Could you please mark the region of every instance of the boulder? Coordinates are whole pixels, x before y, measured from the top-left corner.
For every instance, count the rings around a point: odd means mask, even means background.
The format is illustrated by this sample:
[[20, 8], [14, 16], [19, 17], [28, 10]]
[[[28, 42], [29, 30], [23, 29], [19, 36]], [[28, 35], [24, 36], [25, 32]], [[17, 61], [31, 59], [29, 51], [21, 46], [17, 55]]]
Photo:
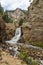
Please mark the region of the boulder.
[[23, 22], [22, 29], [22, 38], [26, 44], [27, 43], [28, 43], [31, 36], [31, 25], [29, 25], [29, 22], [25, 22], [24, 24]]
[[15, 27], [13, 23], [5, 23], [6, 25], [6, 30], [7, 40], [11, 39], [15, 34], [16, 27]]

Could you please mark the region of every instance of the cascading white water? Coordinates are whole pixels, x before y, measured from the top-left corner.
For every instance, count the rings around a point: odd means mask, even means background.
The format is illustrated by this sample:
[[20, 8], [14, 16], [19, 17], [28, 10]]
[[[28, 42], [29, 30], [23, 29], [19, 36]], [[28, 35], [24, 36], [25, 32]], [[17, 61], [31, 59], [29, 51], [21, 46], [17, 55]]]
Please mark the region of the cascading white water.
[[15, 32], [15, 36], [10, 40], [4, 42], [11, 44], [16, 44], [19, 39], [20, 39], [21, 33], [21, 28], [17, 28]]

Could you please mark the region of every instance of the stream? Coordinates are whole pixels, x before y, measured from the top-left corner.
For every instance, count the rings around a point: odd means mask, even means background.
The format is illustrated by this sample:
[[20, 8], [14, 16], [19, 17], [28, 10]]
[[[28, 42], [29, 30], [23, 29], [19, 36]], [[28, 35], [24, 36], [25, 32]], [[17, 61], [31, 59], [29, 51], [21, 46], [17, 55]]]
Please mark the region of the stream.
[[[5, 41], [5, 43], [12, 44], [13, 46], [16, 45], [23, 46], [29, 48], [37, 49], [38, 50], [43, 51], [43, 48], [42, 48], [35, 46], [28, 44], [20, 43], [16, 43], [20, 40], [21, 34], [21, 28], [17, 28], [15, 32], [15, 36], [10, 40]], [[12, 53], [15, 57], [18, 52], [17, 49], [18, 51], [18, 47], [13, 48], [15, 47], [9, 47], [10, 51], [12, 51]], [[39, 65], [43, 65], [43, 60], [39, 60], [41, 64]]]
[[12, 45], [17, 43], [21, 36], [21, 28], [17, 28], [15, 32], [15, 36], [10, 40], [4, 42], [7, 43], [12, 44]]

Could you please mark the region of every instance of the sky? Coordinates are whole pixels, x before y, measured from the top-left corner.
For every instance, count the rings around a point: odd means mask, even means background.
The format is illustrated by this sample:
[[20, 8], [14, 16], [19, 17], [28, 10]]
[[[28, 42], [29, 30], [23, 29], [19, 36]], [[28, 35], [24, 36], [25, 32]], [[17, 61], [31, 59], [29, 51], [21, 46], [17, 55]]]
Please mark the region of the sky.
[[34, 0], [0, 0], [0, 2], [2, 6], [4, 9], [5, 10], [13, 10], [17, 8], [21, 8], [22, 9], [27, 10], [28, 6], [30, 6], [30, 3]]

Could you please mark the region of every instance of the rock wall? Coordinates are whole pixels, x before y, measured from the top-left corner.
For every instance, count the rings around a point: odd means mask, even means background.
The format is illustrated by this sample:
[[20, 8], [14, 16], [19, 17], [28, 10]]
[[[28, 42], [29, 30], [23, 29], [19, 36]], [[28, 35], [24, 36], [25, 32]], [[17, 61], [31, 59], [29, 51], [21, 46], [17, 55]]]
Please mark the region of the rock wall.
[[14, 25], [15, 24], [9, 23], [5, 23], [3, 19], [2, 18], [1, 16], [0, 19], [0, 42], [4, 42], [4, 41], [12, 38], [15, 34], [15, 29], [16, 29]]
[[5, 28], [6, 26], [1, 16], [0, 19], [0, 42], [4, 41], [6, 38], [6, 33]]
[[32, 26], [32, 34], [31, 39], [34, 41], [39, 41], [43, 42], [43, 0], [33, 0], [33, 2], [29, 8], [29, 16], [28, 14], [29, 18], [29, 22], [31, 22]]
[[6, 36], [7, 40], [12, 38], [15, 34], [16, 27], [15, 26], [13, 23], [5, 23], [6, 25], [6, 32], [7, 38]]
[[[31, 28], [31, 34], [29, 30], [28, 35], [26, 38], [25, 36], [26, 40], [28, 36], [32, 42], [33, 41], [42, 42], [43, 42], [43, 0], [33, 0], [33, 1], [30, 6], [29, 8], [28, 6], [28, 13], [26, 23], [27, 21], [29, 26], [30, 24]], [[29, 36], [30, 34], [31, 35], [30, 38]], [[27, 30], [26, 28], [25, 32]]]
[[23, 22], [22, 29], [22, 34], [23, 32], [22, 37], [25, 43], [28, 43], [31, 37], [31, 25], [29, 25], [29, 22], [25, 22], [24, 24]]

